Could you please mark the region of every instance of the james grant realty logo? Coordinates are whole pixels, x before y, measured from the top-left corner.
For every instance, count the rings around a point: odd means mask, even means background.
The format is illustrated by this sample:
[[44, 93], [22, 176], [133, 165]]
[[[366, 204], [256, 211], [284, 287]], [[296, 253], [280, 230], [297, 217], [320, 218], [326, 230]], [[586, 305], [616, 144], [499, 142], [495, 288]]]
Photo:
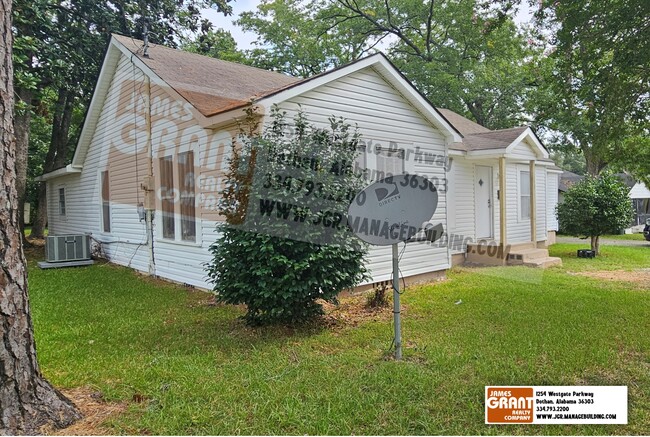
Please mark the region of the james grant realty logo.
[[502, 423], [533, 423], [533, 414], [534, 400], [532, 387], [486, 387], [486, 423], [491, 423], [495, 424]]

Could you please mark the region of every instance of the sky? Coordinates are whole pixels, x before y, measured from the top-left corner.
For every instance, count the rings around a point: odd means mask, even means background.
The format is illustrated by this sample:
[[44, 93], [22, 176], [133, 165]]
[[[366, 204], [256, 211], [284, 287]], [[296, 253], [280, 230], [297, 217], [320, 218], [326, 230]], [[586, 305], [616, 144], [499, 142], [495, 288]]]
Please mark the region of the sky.
[[[202, 16], [212, 22], [215, 28], [222, 28], [229, 31], [237, 43], [238, 48], [241, 50], [253, 48], [252, 44], [256, 39], [256, 34], [249, 32], [245, 32], [233, 23], [238, 17], [240, 13], [247, 11], [251, 11], [256, 9], [261, 0], [236, 0], [230, 3], [233, 9], [233, 15], [226, 17], [215, 10], [209, 9], [202, 10]], [[527, 1], [522, 1], [519, 7], [519, 11], [514, 20], [518, 23], [525, 23], [530, 20], [531, 12]]]

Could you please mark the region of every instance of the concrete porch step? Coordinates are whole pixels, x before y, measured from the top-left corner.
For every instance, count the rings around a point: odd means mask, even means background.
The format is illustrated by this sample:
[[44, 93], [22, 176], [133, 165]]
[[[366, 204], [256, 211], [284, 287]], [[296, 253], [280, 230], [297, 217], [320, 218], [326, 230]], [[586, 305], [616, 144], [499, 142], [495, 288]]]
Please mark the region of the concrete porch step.
[[508, 263], [516, 264], [520, 264], [525, 263], [530, 261], [549, 257], [549, 253], [547, 249], [528, 248], [526, 249], [511, 250], [508, 255]]
[[545, 258], [541, 258], [533, 259], [523, 263], [524, 266], [532, 267], [537, 268], [546, 268], [554, 266], [561, 266], [562, 262], [561, 258], [557, 257], [547, 257]]

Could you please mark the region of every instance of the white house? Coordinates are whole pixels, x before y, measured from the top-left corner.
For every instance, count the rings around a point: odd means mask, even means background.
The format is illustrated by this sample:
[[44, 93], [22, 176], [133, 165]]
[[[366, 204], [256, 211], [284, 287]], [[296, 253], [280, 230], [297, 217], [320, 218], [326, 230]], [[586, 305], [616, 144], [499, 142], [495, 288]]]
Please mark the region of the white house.
[[[325, 125], [333, 114], [358, 126], [365, 145], [372, 145], [360, 160], [366, 168], [387, 172], [417, 173], [447, 185], [447, 191], [440, 189], [438, 206], [431, 222], [442, 223], [448, 235], [461, 235], [463, 244], [424, 243], [407, 243], [401, 262], [402, 273], [413, 281], [439, 276], [454, 263], [464, 260], [466, 250], [480, 249], [467, 259], [475, 261], [485, 243], [507, 248], [496, 259], [493, 253], [487, 262], [515, 263], [548, 256], [540, 247], [553, 238], [557, 225], [552, 214], [557, 200], [557, 171], [534, 133], [527, 127], [492, 132], [452, 112], [434, 108], [381, 53], [317, 76], [304, 80], [160, 46], [150, 46], [145, 56], [142, 40], [113, 35], [71, 165], [41, 176], [47, 184], [50, 234], [90, 234], [97, 250], [107, 259], [149, 274], [208, 289], [203, 264], [211, 259], [207, 248], [216, 240], [215, 224], [222, 220], [216, 210], [232, 138], [238, 134], [238, 122], [253, 102], [263, 123], [267, 122], [270, 108], [276, 104], [291, 117], [301, 109], [313, 123]], [[389, 280], [391, 273], [391, 248], [372, 248], [369, 256], [373, 282]], [[517, 260], [515, 249], [524, 255]]]

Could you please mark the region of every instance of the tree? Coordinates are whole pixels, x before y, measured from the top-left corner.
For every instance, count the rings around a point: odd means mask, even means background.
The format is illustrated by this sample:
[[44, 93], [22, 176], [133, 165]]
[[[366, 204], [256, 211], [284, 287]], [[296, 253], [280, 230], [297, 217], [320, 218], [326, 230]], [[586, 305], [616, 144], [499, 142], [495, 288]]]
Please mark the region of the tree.
[[0, 434], [36, 434], [44, 425], [66, 426], [81, 417], [74, 405], [44, 379], [38, 365], [28, 296], [26, 271], [20, 233], [15, 167], [16, 151], [13, 124], [13, 73], [12, 60], [11, 1], [2, 0], [2, 18], [0, 22], [0, 101], [0, 163], [0, 179], [2, 183], [0, 190], [0, 257], [2, 264], [0, 270], [0, 330], [2, 337], [0, 348]]
[[564, 201], [558, 205], [556, 211], [561, 231], [582, 238], [590, 237], [592, 250], [599, 255], [599, 236], [611, 233], [616, 233], [630, 225], [634, 214], [632, 204], [628, 194], [630, 189], [612, 173], [604, 173], [597, 177], [588, 175], [581, 181], [571, 186], [564, 196]]
[[255, 67], [282, 72], [297, 77], [309, 77], [355, 60], [372, 50], [382, 37], [374, 38], [372, 30], [367, 24], [361, 21], [352, 21], [333, 23], [329, 16], [341, 14], [341, 9], [337, 2], [312, 0], [263, 0], [258, 6], [257, 11], [242, 13], [237, 23], [245, 30], [256, 33], [258, 37], [254, 44], [258, 47], [245, 53]]
[[[212, 7], [225, 14], [231, 14], [230, 0], [193, 0], [180, 3], [174, 0], [162, 0], [146, 2], [140, 0], [114, 1], [74, 0], [67, 2], [48, 0], [16, 0], [15, 5], [16, 37], [21, 42], [17, 78], [23, 79], [18, 94], [27, 91], [31, 94], [31, 108], [39, 107], [44, 93], [57, 96], [50, 100], [53, 126], [48, 153], [42, 170], [49, 172], [67, 164], [79, 133], [83, 116], [79, 116], [87, 108], [98, 76], [106, 46], [112, 32], [142, 38], [145, 22], [148, 26], [150, 42], [175, 46], [186, 32], [210, 32], [211, 24], [201, 17], [201, 8]], [[38, 199], [38, 209], [32, 232], [33, 236], [42, 237], [46, 221], [45, 196], [45, 185], [41, 184]], [[31, 112], [27, 111], [17, 119], [21, 126], [16, 128], [20, 132], [28, 132], [23, 127], [28, 125]], [[26, 156], [28, 135], [20, 135], [20, 156]]]
[[246, 64], [249, 63], [243, 52], [238, 50], [236, 42], [229, 31], [221, 29], [216, 29], [202, 33], [197, 37], [184, 42], [182, 49], [190, 52], [228, 61]]
[[519, 30], [512, 20], [509, 4], [496, 9], [479, 0], [450, 1], [446, 0], [411, 1], [407, 0], [378, 2], [369, 0], [337, 0], [342, 12], [331, 16], [336, 24], [362, 20], [377, 35], [389, 38], [392, 42], [388, 50], [391, 58], [405, 74], [429, 99], [435, 106], [451, 109], [474, 120], [478, 123], [492, 129], [512, 127], [526, 118], [523, 104], [529, 91], [535, 84], [534, 60], [540, 55], [540, 50], [527, 33]]
[[[331, 119], [329, 130], [312, 127], [301, 113], [293, 121], [294, 135], [287, 134], [288, 128], [283, 114], [274, 108], [271, 123], [262, 134], [251, 134], [256, 128], [241, 134], [242, 144], [234, 147], [220, 211], [226, 218], [226, 223], [218, 225], [219, 238], [210, 248], [213, 258], [206, 268], [218, 300], [230, 304], [243, 304], [247, 305], [246, 322], [256, 325], [274, 323], [293, 324], [303, 322], [320, 314], [323, 310], [317, 300], [334, 301], [342, 290], [356, 285], [367, 277], [363, 259], [367, 248], [359, 243], [344, 224], [349, 202], [363, 186], [363, 176], [349, 170], [357, 153], [358, 135], [341, 119]], [[282, 216], [288, 204], [294, 214]], [[270, 211], [277, 202], [278, 216]], [[246, 268], [242, 268], [242, 260], [246, 260]], [[296, 163], [311, 163], [304, 167]]]
[[634, 178], [644, 183], [646, 187], [650, 187], [650, 136], [647, 134], [626, 138], [623, 142], [616, 158], [614, 158], [615, 166], [621, 170], [625, 170], [631, 173]]
[[650, 3], [645, 0], [617, 0], [605, 2], [594, 2], [589, 0], [559, 1], [543, 0], [536, 15], [540, 29], [550, 29], [552, 35], [549, 42], [552, 51], [549, 57], [550, 63], [540, 69], [546, 78], [541, 95], [536, 97], [538, 119], [549, 128], [563, 134], [565, 144], [583, 152], [587, 163], [587, 171], [595, 176], [619, 156], [620, 148], [626, 138], [641, 135], [647, 127], [650, 103], [650, 39], [646, 37], [650, 23]]

